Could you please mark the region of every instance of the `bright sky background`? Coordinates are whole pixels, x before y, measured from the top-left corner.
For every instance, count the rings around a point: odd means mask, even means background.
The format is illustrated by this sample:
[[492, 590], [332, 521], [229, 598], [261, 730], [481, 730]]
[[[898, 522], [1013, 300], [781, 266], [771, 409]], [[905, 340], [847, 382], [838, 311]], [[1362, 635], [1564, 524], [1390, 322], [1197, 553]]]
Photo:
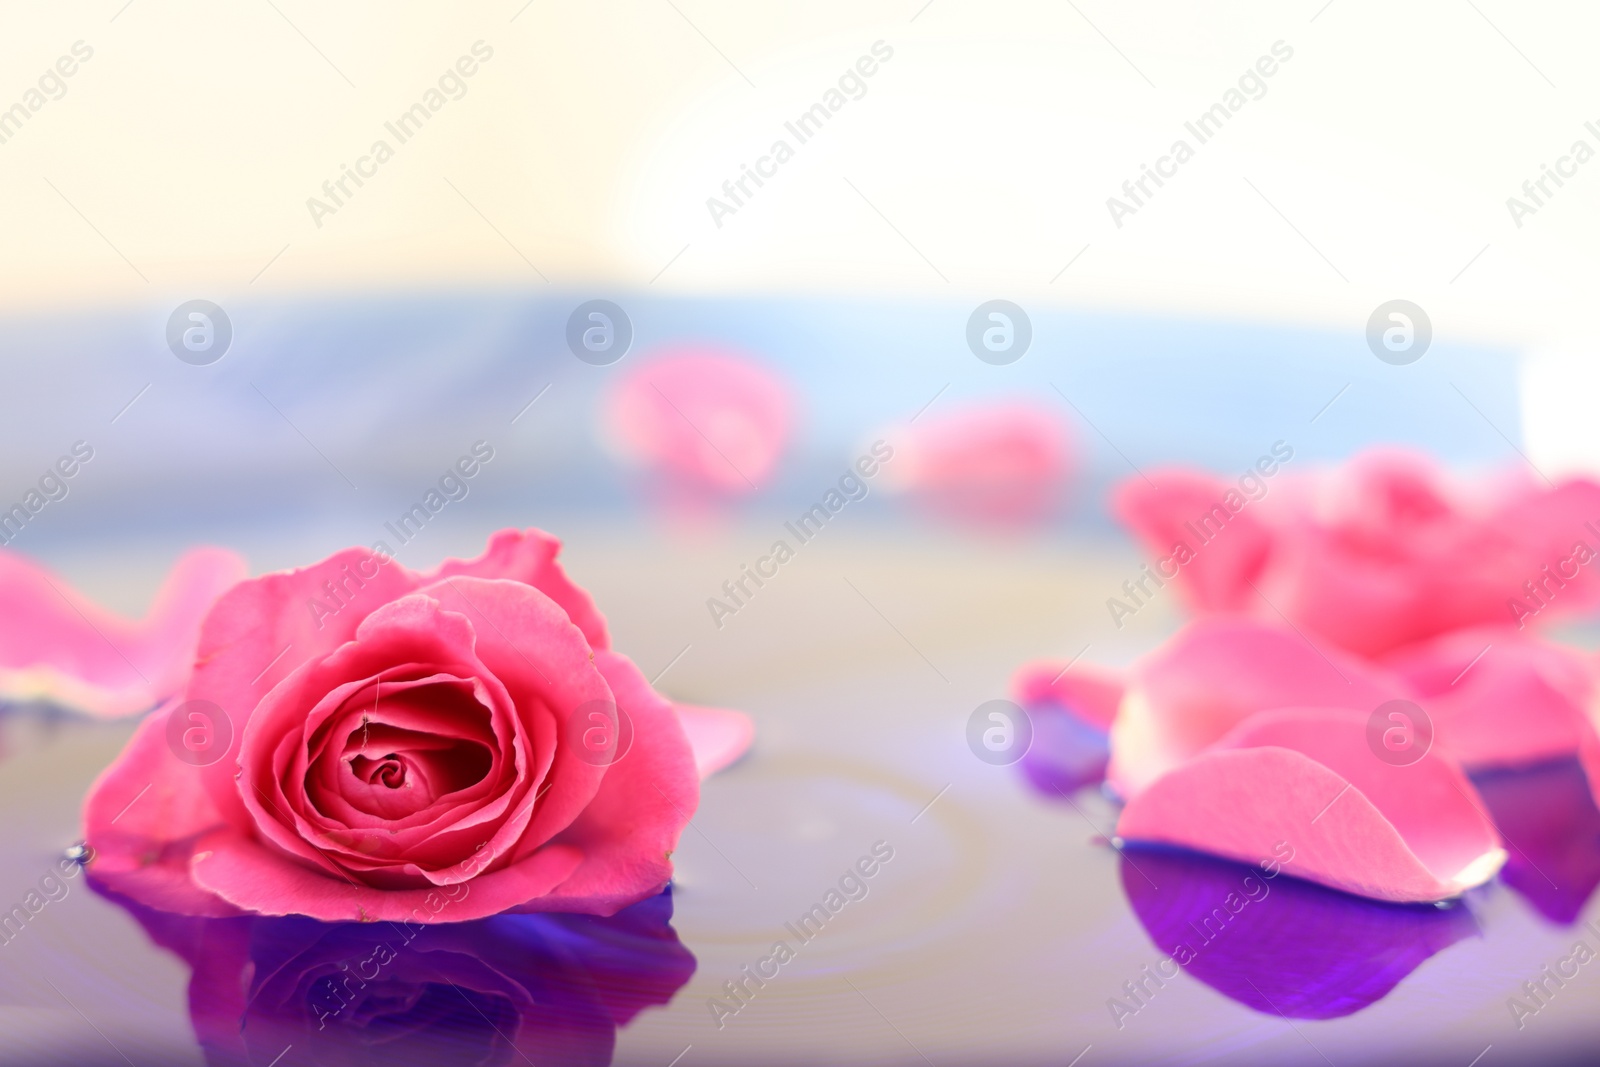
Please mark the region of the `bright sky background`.
[[[313, 295], [413, 286], [612, 287], [703, 293], [912, 294], [1238, 317], [1360, 330], [1376, 304], [1401, 296], [1426, 308], [1438, 334], [1585, 359], [1594, 348], [1591, 295], [1600, 283], [1600, 158], [1585, 165], [1517, 228], [1505, 201], [1582, 138], [1599, 151], [1597, 74], [1588, 51], [1600, 30], [1600, 12], [1579, 3], [1431, 0], [1398, 6], [1363, 0], [1220, 4], [923, 0], [742, 4], [724, 0], [319, 5], [293, 0], [209, 4], [114, 0], [88, 5], [6, 4], [0, 41], [0, 109], [17, 102], [80, 40], [94, 55], [0, 147], [0, 310], [143, 304], [252, 291]], [[705, 204], [880, 40], [894, 56], [739, 212], [716, 227]], [[1105, 201], [1171, 145], [1279, 40], [1294, 54], [1139, 213], [1114, 226]], [[1526, 398], [1540, 453], [1554, 462], [1600, 449], [1571, 407], [1568, 362], [1555, 362]], [[480, 40], [494, 53], [414, 139], [401, 146], [384, 130]], [[305, 202], [383, 137], [396, 153], [319, 229]]]

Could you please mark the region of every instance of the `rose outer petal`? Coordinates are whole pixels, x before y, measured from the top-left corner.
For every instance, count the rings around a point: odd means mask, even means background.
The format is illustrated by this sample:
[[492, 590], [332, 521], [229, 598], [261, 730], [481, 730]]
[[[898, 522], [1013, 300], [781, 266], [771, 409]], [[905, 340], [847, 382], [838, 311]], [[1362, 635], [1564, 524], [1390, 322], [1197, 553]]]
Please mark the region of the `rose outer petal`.
[[1387, 700], [1412, 695], [1400, 682], [1332, 648], [1320, 650], [1291, 630], [1234, 618], [1211, 618], [1190, 624], [1153, 656], [1136, 666], [1111, 733], [1112, 755], [1106, 779], [1123, 797], [1131, 796], [1216, 741], [1255, 712], [1284, 707], [1356, 709], [1368, 713]]
[[1157, 781], [1126, 804], [1116, 830], [1127, 839], [1182, 846], [1248, 863], [1267, 863], [1292, 848], [1292, 858], [1282, 863], [1287, 873], [1352, 893], [1397, 903], [1446, 900], [1489, 880], [1505, 862], [1506, 852], [1472, 785], [1453, 762], [1430, 752], [1408, 766], [1387, 765], [1366, 748], [1364, 712], [1294, 710], [1258, 714], [1225, 740]]
[[561, 545], [558, 539], [542, 531], [531, 528], [523, 531], [503, 529], [492, 536], [484, 553], [473, 560], [449, 559], [433, 571], [420, 576], [419, 585], [430, 585], [449, 578], [466, 577], [489, 579], [508, 579], [532, 586], [555, 601], [582, 632], [592, 648], [597, 652], [610, 648], [606, 623], [589, 594], [570, 580], [557, 560]]
[[[1334, 470], [1277, 474], [1268, 496], [1227, 519], [1220, 535], [1198, 530], [1199, 520], [1233, 486], [1209, 475], [1183, 470], [1155, 471], [1118, 488], [1114, 508], [1149, 551], [1165, 555], [1181, 540], [1196, 554], [1175, 580], [1192, 607], [1203, 613], [1243, 611], [1269, 619], [1280, 611], [1298, 628], [1359, 655], [1375, 656], [1458, 629], [1494, 624], [1538, 610], [1539, 621], [1591, 607], [1600, 596], [1600, 577], [1578, 557], [1599, 550], [1600, 485], [1581, 477], [1548, 488], [1526, 477], [1508, 478], [1483, 493], [1461, 492], [1426, 456], [1400, 449], [1372, 449]], [[1525, 581], [1551, 593], [1546, 573], [1556, 582], [1548, 612], [1523, 592]], [[1271, 607], [1258, 597], [1251, 584], [1266, 591]]]
[[581, 849], [584, 859], [577, 871], [551, 894], [528, 903], [522, 911], [577, 911], [608, 915], [664, 889], [672, 873], [670, 856], [699, 801], [699, 785], [693, 752], [671, 704], [656, 693], [631, 661], [617, 653], [598, 653], [595, 662], [615, 693], [618, 707], [633, 723], [634, 739], [630, 750], [608, 768], [600, 790], [571, 827], [554, 840]]
[[515, 864], [447, 888], [377, 889], [285, 861], [282, 855], [230, 829], [200, 840], [190, 870], [196, 883], [237, 907], [264, 915], [304, 915], [324, 921], [403, 921], [423, 923], [464, 921], [493, 915], [543, 896], [573, 872], [583, 855], [577, 848], [550, 844]]
[[[1259, 584], [1274, 552], [1274, 534], [1249, 508], [1233, 513], [1223, 501], [1229, 493], [1239, 495], [1238, 487], [1208, 474], [1184, 469], [1153, 470], [1147, 478], [1128, 479], [1114, 494], [1112, 510], [1130, 528], [1148, 552], [1178, 568], [1173, 581], [1189, 606], [1202, 613], [1257, 610], [1259, 598], [1251, 583]], [[1193, 556], [1186, 563], [1172, 557], [1176, 546], [1185, 545]], [[1219, 521], [1213, 510], [1220, 507], [1224, 517]]]
[[536, 717], [529, 727], [533, 749], [552, 762], [527, 769], [526, 773], [541, 792], [520, 848], [541, 844], [568, 826], [595, 796], [607, 771], [580, 758], [564, 741], [572, 717], [586, 704], [598, 701], [622, 703], [621, 696], [607, 690], [608, 677], [599, 660], [605, 654], [591, 649], [578, 628], [555, 602], [541, 591], [517, 581], [464, 577], [443, 579], [421, 591], [469, 618], [477, 635], [475, 651], [493, 677], [506, 688], [516, 706], [526, 708], [537, 704], [549, 708], [550, 715]]
[[187, 550], [172, 567], [144, 620], [132, 621], [110, 613], [22, 555], [0, 548], [0, 693], [0, 698], [12, 701], [46, 700], [101, 718], [138, 714], [182, 689], [188, 678], [203, 617], [219, 596], [247, 575], [243, 559], [221, 548], [202, 547]]
[[1013, 676], [1010, 692], [1029, 715], [1032, 725], [1031, 742], [1021, 761], [1021, 770], [1033, 786], [1047, 795], [1063, 797], [1104, 778], [1109, 752], [1107, 733], [1118, 712], [1127, 685], [1123, 673], [1074, 662], [1040, 661], [1023, 665]]
[[698, 777], [702, 780], [734, 763], [748, 750], [754, 739], [754, 724], [748, 715], [735, 710], [674, 703], [673, 708], [693, 753]]
[[1582, 653], [1504, 628], [1461, 630], [1418, 645], [1405, 647], [1383, 663], [1411, 685], [1433, 722], [1438, 742], [1468, 768], [1521, 767], [1576, 754], [1584, 732], [1592, 730], [1585, 711], [1596, 690], [1593, 669]]
[[167, 713], [165, 709], [142, 720], [121, 757], [101, 774], [90, 789], [83, 813], [83, 836], [95, 853], [88, 867], [90, 875], [109, 888], [168, 911], [192, 915], [233, 914], [233, 909], [194, 885], [188, 875], [188, 841], [219, 828], [222, 818], [202, 785], [197, 768], [179, 761], [168, 748], [166, 733]]
[[1039, 661], [1023, 665], [1013, 676], [1011, 689], [1018, 703], [1032, 713], [1047, 707], [1056, 708], [1103, 732], [1110, 730], [1128, 685], [1121, 673], [1089, 664], [1081, 665], [1051, 661]]

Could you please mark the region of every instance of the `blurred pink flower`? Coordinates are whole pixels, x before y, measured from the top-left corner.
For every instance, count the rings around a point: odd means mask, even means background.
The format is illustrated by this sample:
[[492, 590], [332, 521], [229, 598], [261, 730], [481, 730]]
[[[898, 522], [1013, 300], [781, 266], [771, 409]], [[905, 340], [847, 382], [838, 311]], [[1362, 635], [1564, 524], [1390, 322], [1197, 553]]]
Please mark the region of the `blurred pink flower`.
[[650, 478], [665, 480], [656, 488], [693, 497], [735, 497], [754, 492], [770, 478], [790, 438], [795, 408], [791, 387], [776, 372], [744, 356], [708, 349], [676, 349], [632, 365], [623, 372], [606, 399], [605, 416], [607, 438], [625, 458], [643, 469]]
[[1203, 613], [1239, 612], [1273, 620], [1278, 612], [1311, 635], [1362, 655], [1374, 656], [1464, 627], [1526, 623], [1593, 606], [1600, 597], [1600, 581], [1589, 561], [1600, 556], [1600, 485], [1582, 478], [1547, 487], [1517, 474], [1474, 489], [1454, 484], [1425, 457], [1399, 451], [1372, 451], [1333, 471], [1279, 473], [1247, 507], [1229, 507], [1225, 497], [1244, 502], [1232, 481], [1187, 470], [1154, 471], [1121, 485], [1113, 506], [1147, 550], [1165, 557], [1181, 542], [1193, 553], [1173, 580], [1193, 610]]
[[247, 574], [243, 559], [219, 547], [189, 549], [173, 566], [144, 619], [134, 621], [109, 612], [22, 555], [0, 548], [0, 699], [11, 701], [46, 701], [99, 717], [114, 717], [145, 712], [184, 687], [194, 656], [202, 619], [217, 597]]
[[929, 413], [896, 437], [896, 463], [887, 471], [889, 488], [907, 493], [926, 510], [948, 518], [985, 525], [1020, 526], [1048, 519], [1063, 503], [1073, 467], [1073, 452], [1068, 426], [1053, 410], [1022, 402], [991, 402], [970, 405], [953, 411]]

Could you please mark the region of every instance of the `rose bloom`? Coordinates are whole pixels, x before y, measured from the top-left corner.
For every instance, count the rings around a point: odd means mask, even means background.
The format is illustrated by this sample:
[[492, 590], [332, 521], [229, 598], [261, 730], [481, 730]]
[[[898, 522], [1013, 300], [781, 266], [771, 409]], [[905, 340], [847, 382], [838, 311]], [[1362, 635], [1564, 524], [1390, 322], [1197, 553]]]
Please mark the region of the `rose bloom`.
[[311, 567], [243, 581], [222, 596], [207, 615], [182, 705], [147, 719], [93, 788], [85, 808], [85, 837], [97, 855], [89, 870], [105, 886], [154, 907], [191, 914], [300, 914], [323, 920], [457, 922], [515, 909], [609, 914], [661, 891], [671, 876], [670, 854], [698, 801], [698, 776], [736, 758], [751, 738], [749, 720], [735, 712], [675, 707], [654, 691], [630, 660], [611, 650], [604, 619], [555, 561], [560, 542], [538, 530], [495, 534], [483, 556], [418, 575], [379, 552], [347, 549]]
[[1060, 414], [1025, 401], [1003, 400], [974, 403], [945, 412], [935, 411], [897, 435], [896, 463], [885, 466], [885, 486], [908, 494], [917, 504], [935, 515], [969, 525], [996, 528], [1017, 528], [1045, 522], [1058, 513], [1065, 499], [1074, 467], [1074, 450], [1068, 428]]
[[647, 475], [652, 490], [671, 496], [729, 498], [752, 494], [772, 476], [788, 445], [794, 421], [794, 390], [784, 378], [758, 361], [736, 353], [707, 348], [683, 348], [668, 351], [624, 369], [605, 399], [605, 432], [608, 445]]

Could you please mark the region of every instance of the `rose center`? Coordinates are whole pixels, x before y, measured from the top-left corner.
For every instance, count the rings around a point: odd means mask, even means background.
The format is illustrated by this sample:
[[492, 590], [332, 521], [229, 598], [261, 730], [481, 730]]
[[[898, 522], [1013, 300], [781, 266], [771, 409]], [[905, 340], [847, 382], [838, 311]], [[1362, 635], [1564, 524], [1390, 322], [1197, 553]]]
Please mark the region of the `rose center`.
[[376, 759], [362, 755], [358, 755], [350, 760], [350, 765], [354, 774], [368, 785], [381, 784], [390, 788], [399, 788], [407, 784], [407, 769], [406, 762], [393, 752]]
[[489, 776], [494, 765], [494, 736], [487, 708], [477, 700], [470, 682], [460, 679], [440, 679], [419, 683], [375, 680], [372, 685], [348, 697], [322, 733], [321, 752], [314, 756], [310, 778], [319, 784], [312, 792], [311, 801], [328, 814], [340, 813], [339, 818], [397, 820], [425, 810], [447, 795], [473, 788]]

